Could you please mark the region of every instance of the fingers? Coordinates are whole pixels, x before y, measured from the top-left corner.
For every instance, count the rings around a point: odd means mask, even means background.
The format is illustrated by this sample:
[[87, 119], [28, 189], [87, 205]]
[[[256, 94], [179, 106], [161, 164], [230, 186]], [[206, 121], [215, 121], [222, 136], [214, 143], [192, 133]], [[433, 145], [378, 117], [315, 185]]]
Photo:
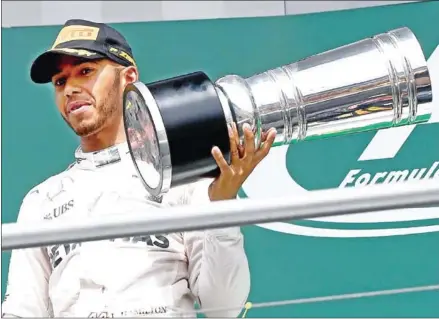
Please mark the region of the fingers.
[[237, 136], [234, 132], [234, 130], [232, 127], [228, 126], [229, 138], [230, 149], [231, 155], [231, 162], [232, 164], [237, 162], [238, 161], [240, 156], [238, 146], [238, 140]]
[[245, 146], [242, 146], [239, 141], [239, 136], [236, 123], [232, 123], [232, 125], [228, 127], [231, 157], [231, 165], [228, 164], [221, 151], [217, 146], [212, 148], [212, 154], [222, 174], [225, 175], [232, 176], [237, 169], [246, 171], [247, 170], [251, 171], [261, 160], [267, 156], [273, 144], [276, 137], [276, 129], [273, 128], [261, 134], [261, 147], [256, 150], [255, 143], [255, 137], [249, 124], [244, 124], [243, 126]]
[[270, 132], [273, 130], [275, 131], [275, 134], [277, 134], [276, 131], [277, 130], [273, 127], [269, 129], [263, 132], [262, 131], [261, 138], [261, 143], [262, 143], [266, 141], [268, 137]]
[[266, 138], [259, 150], [255, 153], [255, 158], [258, 164], [263, 158], [267, 156], [273, 144], [276, 137], [276, 129], [273, 128], [266, 132]]
[[265, 142], [268, 136], [269, 130], [267, 131], [262, 132], [261, 137], [261, 143]]
[[212, 155], [214, 158], [222, 174], [227, 174], [231, 172], [231, 168], [228, 164], [223, 155], [220, 149], [216, 146], [212, 148]]
[[241, 145], [240, 138], [238, 131], [237, 126], [235, 122], [233, 122], [232, 125], [233, 133], [235, 137], [236, 141], [236, 143], [239, 153], [239, 157], [243, 157], [244, 155], [244, 151], [245, 151], [243, 146]]
[[255, 150], [255, 146], [254, 135], [251, 128], [249, 124], [245, 123], [243, 126], [245, 143], [245, 158], [250, 159], [253, 157]]

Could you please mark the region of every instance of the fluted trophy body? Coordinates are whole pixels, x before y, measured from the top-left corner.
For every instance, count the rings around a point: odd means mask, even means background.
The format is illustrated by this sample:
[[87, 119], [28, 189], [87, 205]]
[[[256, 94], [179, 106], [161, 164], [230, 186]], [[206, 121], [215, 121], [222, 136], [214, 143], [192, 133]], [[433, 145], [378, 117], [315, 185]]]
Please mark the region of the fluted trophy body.
[[273, 69], [245, 78], [235, 75], [228, 75], [214, 82], [229, 114], [229, 121], [235, 120], [242, 138], [242, 124], [249, 123], [253, 128], [259, 143], [261, 132], [275, 126], [278, 133], [275, 141], [277, 145], [287, 144], [299, 141], [408, 124], [428, 120], [432, 108], [426, 102], [432, 102], [431, 84], [427, 65], [421, 48], [413, 33], [407, 28], [402, 28], [313, 56], [297, 62]]
[[432, 89], [427, 64], [420, 45], [415, 36], [408, 28], [401, 28], [384, 33], [245, 78], [238, 75], [227, 75], [213, 82], [204, 72], [196, 72], [147, 84], [137, 82], [127, 86], [124, 93], [124, 123], [132, 158], [146, 189], [151, 195], [159, 196], [175, 186], [191, 183], [203, 177], [215, 177], [220, 173], [210, 151], [214, 145], [218, 146], [229, 160], [230, 152], [227, 126], [234, 122], [243, 141], [243, 123], [249, 123], [255, 133], [257, 147], [261, 142], [261, 133], [273, 127], [277, 129], [275, 146], [309, 140], [428, 121], [431, 114]]

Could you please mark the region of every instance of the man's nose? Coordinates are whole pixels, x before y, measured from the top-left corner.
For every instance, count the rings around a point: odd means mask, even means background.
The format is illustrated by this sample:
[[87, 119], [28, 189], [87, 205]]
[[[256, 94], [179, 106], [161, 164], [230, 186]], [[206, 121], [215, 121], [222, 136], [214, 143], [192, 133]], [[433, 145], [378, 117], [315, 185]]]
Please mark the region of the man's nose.
[[70, 97], [73, 95], [81, 92], [81, 89], [79, 85], [74, 81], [70, 80], [68, 80], [65, 86], [64, 93], [66, 97]]

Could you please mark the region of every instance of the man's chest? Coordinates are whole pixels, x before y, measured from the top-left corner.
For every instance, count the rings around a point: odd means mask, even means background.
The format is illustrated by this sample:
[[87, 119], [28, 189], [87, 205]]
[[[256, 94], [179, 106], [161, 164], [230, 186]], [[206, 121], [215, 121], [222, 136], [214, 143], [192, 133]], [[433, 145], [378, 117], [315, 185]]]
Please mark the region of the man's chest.
[[[97, 217], [105, 219], [109, 215], [116, 214], [137, 213], [147, 216], [153, 216], [161, 213], [162, 204], [148, 195], [137, 178], [125, 175], [118, 179], [96, 174], [94, 179], [92, 175], [87, 178], [80, 176], [68, 176], [48, 188], [41, 207], [44, 219], [48, 222], [62, 223], [77, 219], [86, 219], [90, 217]], [[53, 270], [61, 264], [77, 256], [86, 261], [98, 264], [103, 260], [109, 261], [119, 259], [121, 255], [131, 259], [139, 258], [144, 262], [148, 261], [149, 256], [159, 253], [172, 259], [175, 255], [177, 259], [184, 255], [184, 249], [180, 235], [157, 234], [153, 235], [134, 236], [91, 242], [78, 242], [51, 246], [46, 248]]]
[[90, 266], [90, 265], [106, 267], [112, 264], [123, 264], [128, 263], [130, 269], [139, 265], [143, 268], [150, 263], [155, 262], [158, 258], [172, 261], [185, 261], [185, 251], [183, 242], [180, 234], [157, 234], [155, 235], [148, 235], [125, 237], [107, 240], [88, 242], [83, 242], [53, 245], [46, 248], [49, 259], [53, 270], [57, 270], [59, 265], [64, 265], [60, 268], [65, 268], [71, 262], [78, 267], [78, 261], [81, 268]]
[[81, 218], [89, 216], [103, 215], [119, 213], [124, 213], [136, 211], [146, 214], [153, 214], [157, 212], [158, 208], [162, 208], [161, 198], [154, 198], [146, 192], [137, 176], [128, 174], [124, 175], [107, 175], [100, 173], [91, 173], [87, 174], [78, 174], [65, 176], [50, 185], [45, 191], [42, 204], [40, 208], [42, 212], [42, 216], [44, 220], [59, 220]]

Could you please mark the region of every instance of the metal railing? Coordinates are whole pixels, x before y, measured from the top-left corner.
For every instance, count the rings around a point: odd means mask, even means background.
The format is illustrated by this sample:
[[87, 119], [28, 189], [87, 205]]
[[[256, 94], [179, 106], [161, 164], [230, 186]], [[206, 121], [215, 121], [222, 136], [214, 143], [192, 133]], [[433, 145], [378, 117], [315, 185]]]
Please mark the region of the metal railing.
[[250, 199], [223, 201], [196, 206], [184, 206], [162, 209], [159, 214], [153, 216], [140, 213], [121, 213], [109, 215], [104, 218], [97, 216], [76, 220], [33, 223], [11, 223], [2, 225], [2, 251], [22, 248], [26, 248], [85, 241], [93, 241], [131, 236], [148, 235], [229, 227], [280, 221], [288, 221], [312, 218], [362, 213], [401, 208], [413, 208], [425, 206], [439, 206], [439, 183], [436, 179], [426, 181], [415, 181], [393, 184], [385, 184], [370, 186], [363, 188], [331, 189], [306, 192], [290, 198], [273, 198], [269, 200], [258, 200]]

